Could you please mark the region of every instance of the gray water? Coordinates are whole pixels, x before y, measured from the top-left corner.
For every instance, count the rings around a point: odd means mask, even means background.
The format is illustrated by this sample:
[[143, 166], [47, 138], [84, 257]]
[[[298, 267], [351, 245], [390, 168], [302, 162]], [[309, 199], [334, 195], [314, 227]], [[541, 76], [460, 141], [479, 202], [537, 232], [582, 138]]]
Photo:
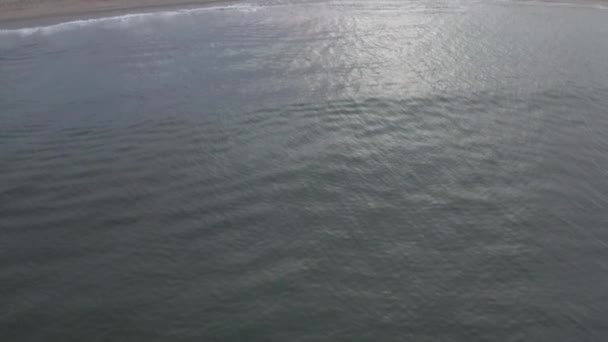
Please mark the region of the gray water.
[[353, 1], [303, 2], [270, 1], [64, 22], [29, 23], [27, 28], [4, 27], [0, 31], [0, 341], [604, 341], [608, 340], [608, 9], [596, 4], [499, 1]]

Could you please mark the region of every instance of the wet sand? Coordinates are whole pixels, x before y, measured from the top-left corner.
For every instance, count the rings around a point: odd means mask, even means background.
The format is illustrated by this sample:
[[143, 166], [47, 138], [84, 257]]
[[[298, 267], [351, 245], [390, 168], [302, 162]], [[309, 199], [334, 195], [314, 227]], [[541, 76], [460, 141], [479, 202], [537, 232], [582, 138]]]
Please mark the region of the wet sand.
[[230, 0], [0, 0], [0, 21], [16, 21], [29, 19], [44, 18], [59, 16], [91, 15], [103, 12], [164, 7], [188, 5], [200, 5], [223, 2], [230, 2]]

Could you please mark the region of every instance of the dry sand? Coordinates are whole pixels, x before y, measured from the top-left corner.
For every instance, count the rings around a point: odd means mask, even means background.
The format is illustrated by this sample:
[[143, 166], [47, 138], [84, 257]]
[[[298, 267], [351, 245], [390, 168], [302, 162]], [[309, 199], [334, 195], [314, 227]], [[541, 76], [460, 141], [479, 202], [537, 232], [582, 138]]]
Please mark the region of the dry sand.
[[144, 9], [154, 7], [166, 7], [171, 6], [208, 4], [218, 2], [228, 2], [225, 0], [0, 0], [0, 21], [13, 21], [27, 19], [60, 16], [66, 16], [95, 14], [101, 12], [140, 9]]

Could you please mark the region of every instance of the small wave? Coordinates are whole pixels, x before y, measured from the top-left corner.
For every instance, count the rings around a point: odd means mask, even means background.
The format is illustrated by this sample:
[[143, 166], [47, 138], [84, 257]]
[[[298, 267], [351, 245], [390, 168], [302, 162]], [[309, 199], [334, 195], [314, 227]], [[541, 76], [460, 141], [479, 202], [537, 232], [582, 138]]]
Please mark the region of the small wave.
[[10, 35], [27, 36], [39, 34], [45, 35], [72, 30], [93, 25], [98, 25], [111, 24], [114, 26], [117, 24], [128, 25], [150, 19], [163, 19], [172, 18], [177, 16], [190, 15], [212, 11], [229, 11], [252, 12], [256, 11], [261, 7], [248, 4], [235, 4], [237, 5], [215, 6], [193, 8], [189, 8], [173, 10], [141, 13], [133, 13], [115, 16], [76, 20], [43, 26], [30, 27], [11, 29], [0, 29], [0, 35]]
[[510, 0], [503, 0], [502, 3], [513, 3], [521, 5], [539, 6], [556, 7], [566, 7], [587, 9], [608, 10], [608, 6], [597, 3], [591, 2], [587, 2], [579, 3], [564, 1], [554, 1], [532, 0], [518, 0], [514, 1]]

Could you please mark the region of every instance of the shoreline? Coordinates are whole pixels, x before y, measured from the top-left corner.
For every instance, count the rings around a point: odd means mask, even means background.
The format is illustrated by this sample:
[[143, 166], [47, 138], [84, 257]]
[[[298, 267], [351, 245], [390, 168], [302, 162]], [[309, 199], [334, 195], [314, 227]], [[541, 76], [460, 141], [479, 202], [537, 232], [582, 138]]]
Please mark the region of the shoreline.
[[200, 7], [216, 4], [228, 4], [240, 2], [237, 0], [87, 0], [29, 0], [27, 5], [23, 4], [17, 5], [12, 3], [20, 0], [0, 0], [0, 25], [24, 24], [34, 21], [49, 19], [64, 19], [87, 18], [115, 14], [125, 14], [135, 10], [139, 12], [146, 12], [161, 9]]

